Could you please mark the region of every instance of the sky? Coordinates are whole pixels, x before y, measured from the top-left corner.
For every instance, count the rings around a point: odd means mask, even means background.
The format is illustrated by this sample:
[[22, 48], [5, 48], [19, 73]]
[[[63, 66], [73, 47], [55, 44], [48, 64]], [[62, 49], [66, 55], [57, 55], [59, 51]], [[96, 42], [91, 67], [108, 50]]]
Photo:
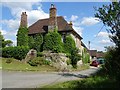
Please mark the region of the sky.
[[2, 2], [0, 5], [0, 7], [2, 11], [0, 22], [0, 30], [4, 36], [4, 37], [7, 41], [9, 39], [13, 41], [15, 46], [16, 44], [16, 36], [20, 23], [21, 14], [22, 12], [26, 12], [28, 16], [28, 26], [29, 26], [36, 22], [37, 20], [47, 18], [49, 17], [49, 9], [51, 4], [53, 4], [56, 6], [57, 10], [57, 16], [63, 16], [68, 23], [71, 21], [72, 21], [74, 30], [83, 38], [82, 40], [84, 44], [88, 47], [88, 41], [90, 41], [90, 49], [94, 50], [103, 51], [105, 50], [104, 46], [109, 46], [114, 45], [110, 40], [108, 36], [110, 34], [105, 30], [109, 27], [103, 26], [103, 25], [101, 21], [93, 15], [96, 13], [94, 7], [99, 8], [97, 7], [102, 7], [103, 3], [104, 5], [108, 5], [111, 3], [109, 2], [41, 2], [38, 0], [36, 1], [38, 2]]

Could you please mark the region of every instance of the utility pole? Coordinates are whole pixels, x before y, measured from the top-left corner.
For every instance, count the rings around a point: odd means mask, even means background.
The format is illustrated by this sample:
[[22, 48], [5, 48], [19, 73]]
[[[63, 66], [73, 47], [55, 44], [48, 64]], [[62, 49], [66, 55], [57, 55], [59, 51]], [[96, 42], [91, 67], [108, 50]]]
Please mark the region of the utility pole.
[[88, 41], [88, 47], [90, 51], [90, 41]]

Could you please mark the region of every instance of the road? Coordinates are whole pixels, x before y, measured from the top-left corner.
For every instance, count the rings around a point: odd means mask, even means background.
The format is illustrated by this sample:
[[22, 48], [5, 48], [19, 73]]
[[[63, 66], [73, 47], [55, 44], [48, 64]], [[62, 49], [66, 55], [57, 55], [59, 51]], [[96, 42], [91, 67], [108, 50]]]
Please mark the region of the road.
[[39, 72], [20, 72], [6, 71], [2, 71], [2, 88], [32, 88], [41, 87], [45, 85], [47, 85], [54, 84], [58, 82], [62, 82], [70, 80], [74, 80], [87, 77], [92, 74], [96, 72], [99, 68], [91, 68], [89, 69], [77, 72], [52, 72], [47, 73]]

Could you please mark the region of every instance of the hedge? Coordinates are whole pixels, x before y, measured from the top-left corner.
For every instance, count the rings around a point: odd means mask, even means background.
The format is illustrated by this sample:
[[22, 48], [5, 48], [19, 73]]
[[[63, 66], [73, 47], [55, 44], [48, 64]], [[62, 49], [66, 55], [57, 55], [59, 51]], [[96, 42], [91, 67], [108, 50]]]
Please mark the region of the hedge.
[[13, 58], [21, 60], [24, 59], [29, 50], [29, 48], [25, 46], [16, 46], [14, 47], [8, 47], [2, 48], [2, 57], [9, 58]]

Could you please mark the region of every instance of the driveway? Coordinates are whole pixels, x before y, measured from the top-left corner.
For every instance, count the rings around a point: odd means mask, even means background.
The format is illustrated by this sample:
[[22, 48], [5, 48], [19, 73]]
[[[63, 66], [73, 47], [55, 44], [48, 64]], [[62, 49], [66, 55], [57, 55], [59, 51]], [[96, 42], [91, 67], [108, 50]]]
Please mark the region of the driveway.
[[51, 72], [47, 73], [41, 72], [20, 72], [6, 71], [2, 71], [2, 88], [30, 88], [41, 87], [45, 85], [47, 85], [54, 84], [58, 82], [62, 82], [72, 80], [76, 80], [81, 78], [85, 78], [92, 74], [96, 72], [99, 68], [94, 67], [90, 67], [92, 68], [86, 70], [74, 72]]

